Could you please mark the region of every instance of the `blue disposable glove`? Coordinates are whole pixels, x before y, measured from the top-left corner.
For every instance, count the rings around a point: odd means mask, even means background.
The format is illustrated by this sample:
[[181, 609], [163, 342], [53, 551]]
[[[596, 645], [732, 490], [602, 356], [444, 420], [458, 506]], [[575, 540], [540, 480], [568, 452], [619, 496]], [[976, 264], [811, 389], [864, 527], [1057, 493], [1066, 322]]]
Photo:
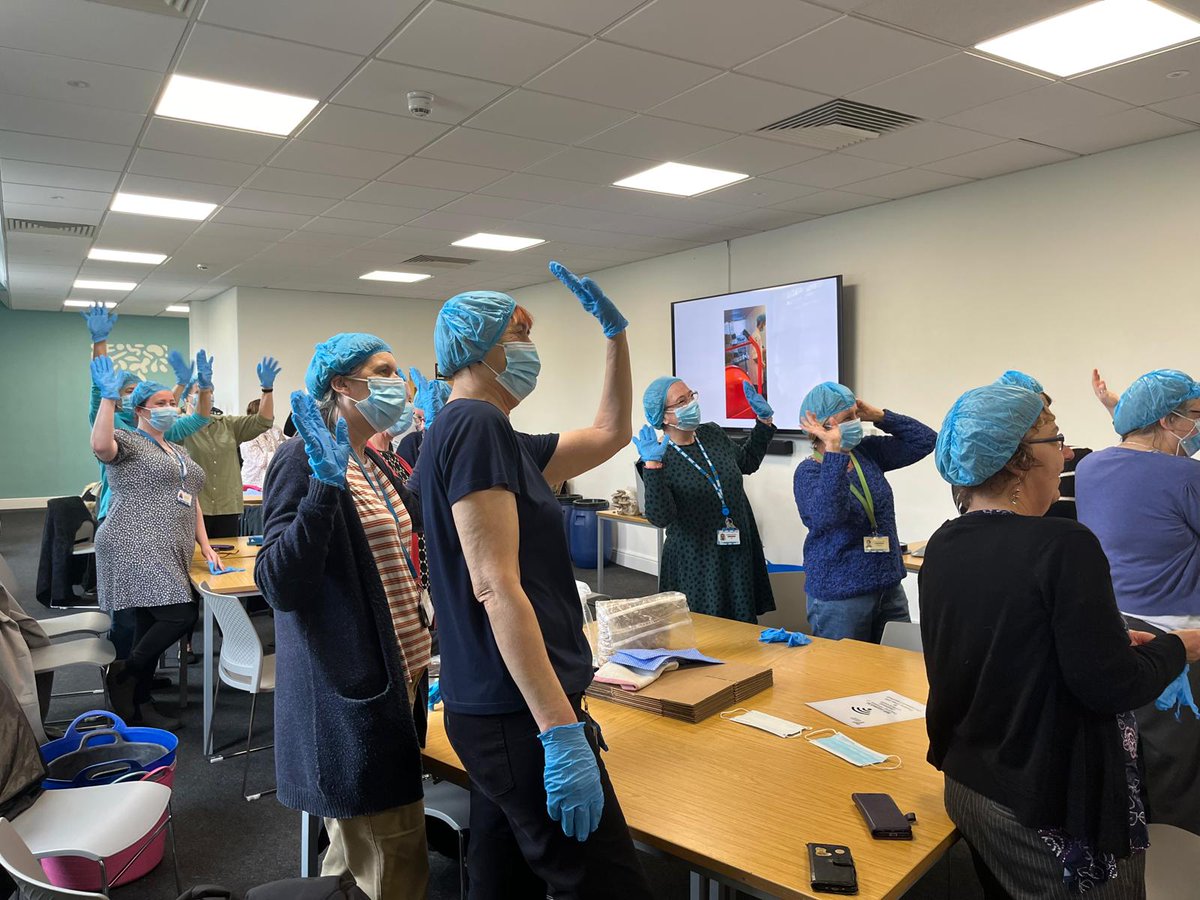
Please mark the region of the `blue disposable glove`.
[[103, 303], [96, 303], [80, 314], [85, 318], [91, 337], [92, 344], [107, 340], [110, 333], [118, 318], [117, 314], [108, 312]]
[[429, 428], [438, 414], [444, 407], [451, 392], [451, 386], [445, 381], [433, 381], [428, 384], [426, 401], [422, 407], [425, 412], [425, 427]]
[[786, 643], [790, 647], [802, 646], [812, 643], [811, 638], [800, 632], [791, 632], [781, 627], [762, 630], [760, 635], [759, 642], [770, 643]]
[[586, 840], [599, 824], [603, 810], [604, 798], [598, 763], [585, 734], [583, 722], [553, 727], [538, 735], [545, 752], [544, 783], [547, 795], [547, 810], [551, 818], [559, 822], [565, 834], [581, 842]]
[[194, 375], [195, 367], [180, 351], [174, 350], [170, 350], [168, 354], [168, 361], [175, 373], [176, 379], [176, 384], [183, 385], [188, 385], [191, 381]]
[[99, 389], [102, 399], [106, 399], [116, 401], [120, 399], [120, 390], [122, 383], [122, 374], [114, 367], [110, 358], [106, 356], [95, 357], [91, 362], [90, 367], [93, 384]]
[[208, 567], [210, 572], [213, 576], [245, 571], [245, 568], [231, 567], [223, 567], [209, 560]]
[[666, 442], [660, 441], [655, 430], [650, 425], [645, 425], [632, 440], [633, 444], [644, 462], [661, 462], [665, 454]]
[[418, 408], [424, 409], [430, 383], [416, 367], [410, 367], [409, 372], [410, 382], [414, 387], [415, 391], [412, 405]]
[[589, 277], [579, 278], [559, 263], [552, 261], [549, 265], [550, 272], [563, 283], [579, 300], [585, 309], [601, 322], [606, 337], [613, 338], [626, 329], [629, 323], [597, 284]]
[[754, 389], [753, 385], [748, 381], [743, 381], [743, 389], [746, 399], [758, 419], [767, 419], [773, 417], [773, 410], [764, 397]]
[[442, 702], [440, 684], [440, 680], [433, 682], [430, 687], [428, 697], [428, 710], [433, 711], [437, 705]]
[[257, 367], [257, 372], [261, 388], [266, 389], [273, 388], [274, 382], [281, 369], [276, 359], [268, 356], [263, 358]]
[[213, 357], [208, 356], [202, 348], [197, 354], [196, 361], [196, 368], [198, 385], [201, 390], [213, 390], [212, 376], [213, 364]]
[[1180, 721], [1183, 708], [1189, 708], [1195, 718], [1200, 718], [1200, 710], [1197, 706], [1192, 694], [1189, 678], [1190, 665], [1185, 665], [1182, 672], [1167, 688], [1155, 702], [1156, 708], [1161, 711], [1174, 711], [1176, 719]]
[[291, 394], [292, 418], [297, 431], [304, 441], [306, 451], [314, 477], [322, 482], [344, 490], [346, 482], [346, 473], [351, 450], [346, 419], [340, 418], [337, 423], [335, 435], [331, 434], [312, 397], [303, 391], [296, 391]]

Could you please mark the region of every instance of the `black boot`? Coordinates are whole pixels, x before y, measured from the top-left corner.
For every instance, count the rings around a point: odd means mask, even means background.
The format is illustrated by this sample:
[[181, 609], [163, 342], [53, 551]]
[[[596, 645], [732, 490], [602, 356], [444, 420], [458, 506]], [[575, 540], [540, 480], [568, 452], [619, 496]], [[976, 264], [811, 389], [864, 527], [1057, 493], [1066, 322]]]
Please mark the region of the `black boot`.
[[111, 664], [106, 675], [106, 683], [110, 704], [114, 712], [128, 723], [133, 721], [136, 714], [136, 708], [134, 702], [134, 694], [136, 687], [136, 682], [132, 673], [126, 670], [126, 664], [124, 660], [118, 660]]
[[133, 721], [138, 725], [173, 732], [177, 731], [181, 726], [181, 722], [177, 719], [164, 715], [157, 710], [152, 702], [147, 702], [139, 705], [137, 714]]

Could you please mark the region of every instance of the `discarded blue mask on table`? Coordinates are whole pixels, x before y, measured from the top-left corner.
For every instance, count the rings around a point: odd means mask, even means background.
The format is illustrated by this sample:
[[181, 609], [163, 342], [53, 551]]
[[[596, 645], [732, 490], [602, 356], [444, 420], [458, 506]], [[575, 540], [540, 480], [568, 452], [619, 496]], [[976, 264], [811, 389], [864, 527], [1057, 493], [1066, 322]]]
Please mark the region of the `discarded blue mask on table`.
[[804, 646], [812, 642], [810, 637], [800, 632], [791, 632], [783, 628], [770, 628], [762, 631], [759, 638], [760, 642], [769, 643], [786, 643], [789, 647]]

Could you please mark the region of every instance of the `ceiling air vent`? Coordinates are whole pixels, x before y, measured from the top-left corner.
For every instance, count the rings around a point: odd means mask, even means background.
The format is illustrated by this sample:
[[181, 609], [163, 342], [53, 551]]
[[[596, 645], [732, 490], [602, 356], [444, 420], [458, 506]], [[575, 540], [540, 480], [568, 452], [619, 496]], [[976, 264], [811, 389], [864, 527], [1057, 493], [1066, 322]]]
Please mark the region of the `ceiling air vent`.
[[15, 218], [9, 218], [4, 221], [8, 234], [35, 234], [39, 235], [93, 238], [96, 232], [96, 226], [87, 224], [44, 221]]
[[920, 117], [843, 99], [836, 99], [760, 128], [759, 132], [772, 132], [787, 131], [792, 139], [811, 146], [828, 150], [836, 150], [895, 131], [921, 121]]
[[199, 0], [92, 0], [105, 5], [116, 6], [143, 12], [180, 18], [187, 18]]
[[403, 261], [404, 263], [431, 267], [454, 268], [461, 268], [479, 261], [472, 258], [452, 257], [422, 254], [410, 258]]

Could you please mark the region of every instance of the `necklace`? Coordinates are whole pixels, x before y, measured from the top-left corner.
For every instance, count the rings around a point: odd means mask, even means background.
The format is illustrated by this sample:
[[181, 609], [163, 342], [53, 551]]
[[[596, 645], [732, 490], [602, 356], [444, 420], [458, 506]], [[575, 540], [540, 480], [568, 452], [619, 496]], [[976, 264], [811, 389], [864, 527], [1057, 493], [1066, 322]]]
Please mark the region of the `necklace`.
[[1162, 453], [1164, 452], [1152, 446], [1144, 444], [1140, 442], [1127, 440], [1122, 440], [1118, 446], [1138, 448], [1141, 452]]

